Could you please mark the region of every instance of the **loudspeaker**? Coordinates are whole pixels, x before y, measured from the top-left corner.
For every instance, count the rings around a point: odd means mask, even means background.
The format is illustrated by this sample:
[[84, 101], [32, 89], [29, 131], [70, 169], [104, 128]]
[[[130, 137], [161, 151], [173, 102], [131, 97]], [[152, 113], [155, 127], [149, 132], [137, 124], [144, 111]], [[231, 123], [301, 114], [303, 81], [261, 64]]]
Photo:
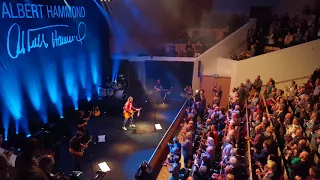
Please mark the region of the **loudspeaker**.
[[201, 77], [201, 61], [198, 61], [198, 77]]

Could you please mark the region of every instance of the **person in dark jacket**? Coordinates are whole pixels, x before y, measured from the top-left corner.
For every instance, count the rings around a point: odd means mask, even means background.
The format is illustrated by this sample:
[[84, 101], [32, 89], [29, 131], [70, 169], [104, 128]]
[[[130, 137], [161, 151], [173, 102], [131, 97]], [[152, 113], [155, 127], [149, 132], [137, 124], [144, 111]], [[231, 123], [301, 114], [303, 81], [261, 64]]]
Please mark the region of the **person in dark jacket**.
[[135, 179], [138, 180], [152, 180], [152, 176], [153, 170], [150, 166], [145, 160], [141, 165], [140, 163], [140, 166], [136, 174], [135, 175]]

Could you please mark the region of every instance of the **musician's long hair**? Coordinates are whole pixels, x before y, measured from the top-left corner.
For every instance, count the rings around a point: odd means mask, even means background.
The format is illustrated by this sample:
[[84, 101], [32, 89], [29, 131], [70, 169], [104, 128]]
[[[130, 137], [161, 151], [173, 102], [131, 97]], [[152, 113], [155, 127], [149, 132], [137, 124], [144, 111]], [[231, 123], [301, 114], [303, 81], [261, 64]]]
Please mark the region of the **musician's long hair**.
[[134, 98], [131, 96], [129, 96], [127, 100], [127, 101], [131, 101], [129, 100]]

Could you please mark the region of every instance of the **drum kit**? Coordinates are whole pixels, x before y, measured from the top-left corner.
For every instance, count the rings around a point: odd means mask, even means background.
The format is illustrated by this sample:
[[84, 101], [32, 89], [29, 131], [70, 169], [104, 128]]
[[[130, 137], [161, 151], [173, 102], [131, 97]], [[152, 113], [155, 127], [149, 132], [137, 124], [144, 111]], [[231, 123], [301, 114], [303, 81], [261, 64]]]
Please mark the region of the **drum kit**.
[[107, 82], [105, 86], [103, 87], [99, 87], [99, 97], [109, 99], [122, 100], [126, 100], [128, 96], [128, 94], [126, 90], [125, 91], [126, 86], [125, 79], [124, 75], [120, 74], [116, 80], [112, 82]]

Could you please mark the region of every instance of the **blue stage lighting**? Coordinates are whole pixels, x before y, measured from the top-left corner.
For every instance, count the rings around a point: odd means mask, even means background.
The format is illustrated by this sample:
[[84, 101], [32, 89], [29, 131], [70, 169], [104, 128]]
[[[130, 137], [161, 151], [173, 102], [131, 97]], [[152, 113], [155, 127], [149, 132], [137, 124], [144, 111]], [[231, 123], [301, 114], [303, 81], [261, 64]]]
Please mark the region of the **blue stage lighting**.
[[73, 92], [76, 87], [76, 77], [75, 70], [72, 64], [72, 60], [68, 59], [63, 62], [64, 78], [64, 80], [68, 95], [71, 96], [73, 95]]
[[115, 81], [117, 78], [119, 72], [120, 66], [120, 61], [122, 60], [117, 59], [113, 59], [113, 63], [112, 74], [112, 81]]
[[63, 63], [64, 76], [64, 80], [68, 95], [69, 95], [71, 99], [74, 106], [74, 108], [78, 108], [78, 81], [76, 80], [77, 76], [76, 71], [75, 73], [75, 68], [73, 67], [73, 63], [71, 59], [69, 60], [65, 60]]
[[97, 53], [90, 53], [90, 66], [91, 64], [90, 68], [91, 66], [92, 80], [94, 85], [97, 85], [98, 81], [99, 73], [98, 56]]
[[60, 116], [61, 119], [65, 118], [63, 117], [65, 116]]
[[87, 83], [86, 86], [85, 91], [87, 99], [87, 101], [89, 97], [91, 101], [92, 93], [92, 85], [89, 83]]
[[48, 92], [49, 97], [52, 103], [56, 104], [58, 97], [58, 87], [57, 72], [55, 67], [56, 66], [52, 64], [48, 64], [44, 66], [44, 73], [46, 88]]
[[19, 134], [19, 120], [15, 120], [15, 126], [16, 134]]
[[22, 95], [20, 85], [17, 76], [17, 72], [12, 72], [10, 73], [1, 75], [0, 84], [1, 93], [0, 94], [2, 98], [2, 102], [3, 102], [6, 108], [11, 114], [14, 118], [15, 119], [20, 119], [22, 115], [21, 116], [22, 110], [22, 103], [23, 105], [22, 99]]
[[78, 89], [77, 88], [79, 87], [75, 87], [74, 92], [73, 90], [73, 95], [71, 96], [74, 108], [77, 110], [78, 108]]
[[31, 134], [27, 134], [26, 136], [27, 138], [31, 137]]
[[78, 64], [78, 74], [77, 76], [79, 77], [80, 83], [82, 89], [85, 89], [86, 84], [87, 70], [85, 59], [84, 60], [83, 56], [82, 56], [77, 59], [79, 59]]
[[56, 65], [50, 63], [47, 64], [43, 65], [45, 82], [47, 92], [51, 101], [55, 106], [60, 116], [62, 115], [63, 111], [62, 103], [61, 94], [60, 90], [58, 86], [58, 81], [57, 77], [58, 77]]
[[44, 124], [48, 122], [48, 120], [47, 113], [45, 112], [39, 112], [40, 116], [41, 119]]
[[38, 73], [39, 72], [34, 69], [35, 70], [31, 70], [27, 72], [29, 73], [25, 73], [24, 78], [25, 82], [25, 86], [27, 89], [27, 93], [32, 104], [37, 111], [39, 111], [41, 107], [42, 103], [41, 102], [43, 98], [42, 95], [43, 94], [41, 85], [40, 78]]
[[2, 123], [4, 130], [4, 139], [7, 139], [8, 138], [9, 126], [10, 117], [8, 111], [9, 110], [3, 110], [2, 113]]
[[90, 102], [91, 100], [91, 96], [87, 96], [87, 101]]

